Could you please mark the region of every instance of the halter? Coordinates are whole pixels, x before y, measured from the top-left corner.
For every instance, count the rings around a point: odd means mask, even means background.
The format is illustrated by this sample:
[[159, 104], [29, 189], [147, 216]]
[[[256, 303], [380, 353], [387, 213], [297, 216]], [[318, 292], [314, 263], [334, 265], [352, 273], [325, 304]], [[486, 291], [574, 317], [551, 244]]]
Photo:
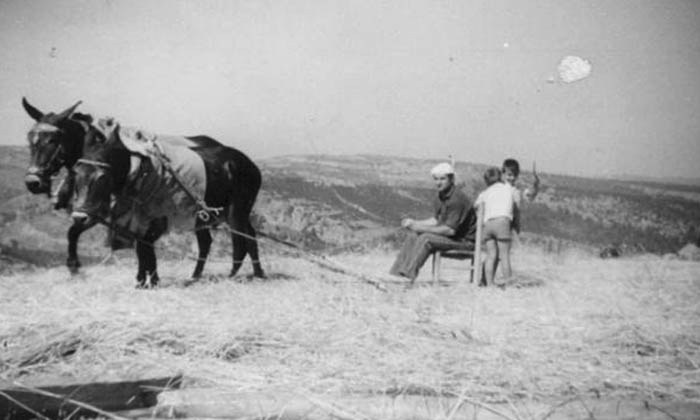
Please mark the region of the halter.
[[[65, 156], [66, 151], [60, 141], [54, 152], [48, 160], [46, 165], [40, 169], [40, 171], [49, 170], [53, 173], [57, 172], [61, 166], [65, 166], [70, 170], [67, 166], [67, 160]], [[52, 124], [44, 122], [40, 122], [34, 125], [32, 130], [37, 132], [56, 133], [63, 133], [64, 129]], [[85, 132], [87, 132], [90, 126], [85, 122], [81, 120], [73, 120], [81, 125]]]
[[52, 124], [47, 123], [43, 122], [42, 122], [35, 124], [35, 125], [32, 129], [32, 131], [41, 132], [54, 132], [63, 131], [62, 129]]
[[111, 169], [111, 165], [110, 164], [94, 160], [87, 159], [81, 158], [82, 159], [78, 159], [76, 163], [81, 163], [93, 166], [101, 167], [109, 169]]
[[[39, 166], [34, 166], [36, 169], [36, 171], [29, 171], [39, 176], [53, 176], [61, 167], [66, 165], [65, 152], [63, 148], [62, 144], [58, 144], [50, 157], [45, 161], [43, 165]], [[34, 147], [34, 144], [31, 145]]]

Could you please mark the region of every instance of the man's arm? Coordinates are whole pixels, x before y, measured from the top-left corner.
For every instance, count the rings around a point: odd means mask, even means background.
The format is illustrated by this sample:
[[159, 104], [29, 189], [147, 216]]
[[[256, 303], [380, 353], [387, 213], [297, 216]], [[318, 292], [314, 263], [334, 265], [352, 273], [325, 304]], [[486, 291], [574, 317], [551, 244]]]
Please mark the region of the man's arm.
[[524, 195], [527, 200], [533, 202], [539, 191], [540, 181], [536, 171], [536, 165], [533, 160], [533, 173], [534, 181], [532, 187], [525, 190]]
[[433, 217], [430, 218], [421, 220], [417, 220], [410, 218], [406, 218], [402, 219], [402, 226], [406, 228], [405, 224], [409, 223], [413, 224], [417, 224], [429, 226], [433, 226], [437, 225], [437, 220]]
[[439, 224], [435, 218], [431, 218], [423, 220], [404, 219], [401, 226], [418, 233], [431, 233], [446, 236], [451, 236], [455, 234], [455, 230], [446, 225]]
[[405, 228], [409, 228], [409, 225], [433, 226], [437, 225], [437, 220], [434, 218], [430, 218], [422, 220], [415, 220], [411, 218], [404, 218], [401, 222], [401, 226]]
[[408, 228], [418, 233], [431, 233], [448, 237], [454, 235], [455, 233], [454, 229], [446, 225], [434, 224], [435, 225], [423, 224], [416, 223], [408, 226]]

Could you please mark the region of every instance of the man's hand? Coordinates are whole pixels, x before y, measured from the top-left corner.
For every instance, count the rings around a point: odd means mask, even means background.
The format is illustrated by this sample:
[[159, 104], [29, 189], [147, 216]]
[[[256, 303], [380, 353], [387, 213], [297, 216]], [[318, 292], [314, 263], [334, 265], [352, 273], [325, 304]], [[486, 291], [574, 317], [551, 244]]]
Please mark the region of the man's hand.
[[403, 218], [401, 222], [401, 226], [404, 228], [411, 229], [412, 225], [416, 222], [413, 219], [409, 218]]

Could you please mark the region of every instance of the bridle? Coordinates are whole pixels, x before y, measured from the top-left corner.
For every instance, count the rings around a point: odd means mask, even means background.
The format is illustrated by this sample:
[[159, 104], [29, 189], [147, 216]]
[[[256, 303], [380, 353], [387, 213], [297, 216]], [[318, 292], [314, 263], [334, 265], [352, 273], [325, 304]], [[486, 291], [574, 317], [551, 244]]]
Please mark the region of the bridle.
[[[59, 141], [57, 146], [53, 153], [47, 161], [48, 163], [43, 167], [39, 167], [35, 174], [39, 176], [53, 176], [61, 167], [65, 166], [70, 171], [72, 167], [68, 167], [66, 155], [67, 153], [64, 148], [63, 143]], [[52, 124], [44, 122], [40, 122], [36, 124], [35, 129], [40, 132], [65, 133], [65, 129]], [[80, 120], [73, 120], [81, 125], [81, 126], [86, 133], [89, 129], [89, 124]]]
[[92, 166], [95, 166], [107, 169], [112, 169], [111, 165], [107, 163], [89, 159], [81, 158], [76, 161], [76, 164], [80, 163]]
[[[49, 158], [45, 161], [44, 165], [35, 167], [37, 171], [32, 171], [35, 175], [40, 176], [51, 176], [55, 174], [61, 167], [66, 165], [65, 150], [60, 142], [56, 147], [54, 151]], [[35, 143], [33, 146], [37, 147]]]

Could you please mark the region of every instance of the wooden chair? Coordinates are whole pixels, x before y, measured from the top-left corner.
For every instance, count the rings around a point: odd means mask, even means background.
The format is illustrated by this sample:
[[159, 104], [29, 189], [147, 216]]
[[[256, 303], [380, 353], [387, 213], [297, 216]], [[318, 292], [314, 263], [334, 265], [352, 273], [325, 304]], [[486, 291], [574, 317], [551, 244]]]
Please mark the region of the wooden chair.
[[[476, 224], [476, 230], [474, 250], [457, 250], [437, 251], [433, 253], [432, 264], [432, 282], [435, 283], [440, 280], [441, 268], [441, 262], [442, 258], [462, 260], [469, 260], [470, 262], [468, 267], [470, 282], [474, 282], [475, 274], [481, 275], [481, 268], [483, 265], [481, 258], [482, 229], [483, 225], [483, 207], [481, 204], [476, 210], [477, 217]], [[481, 281], [480, 277], [478, 280]]]

